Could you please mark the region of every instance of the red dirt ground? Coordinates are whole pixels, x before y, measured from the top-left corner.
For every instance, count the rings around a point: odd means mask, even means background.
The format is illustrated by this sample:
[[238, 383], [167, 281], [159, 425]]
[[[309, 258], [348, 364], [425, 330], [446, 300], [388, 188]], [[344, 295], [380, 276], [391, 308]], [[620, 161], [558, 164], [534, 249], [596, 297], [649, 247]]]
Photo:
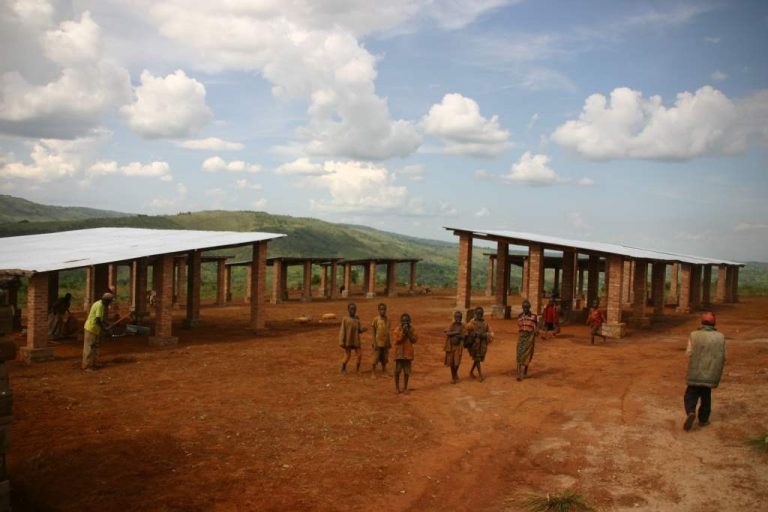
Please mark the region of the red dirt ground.
[[[743, 297], [739, 305], [717, 306], [719, 329], [727, 335], [729, 359], [721, 387], [713, 392], [712, 426], [682, 431], [686, 336], [697, 324], [697, 315], [672, 315], [654, 328], [632, 332], [627, 338], [590, 346], [585, 325], [566, 325], [558, 338], [538, 341], [529, 380], [514, 380], [515, 322], [490, 320], [497, 339], [489, 348], [485, 383], [469, 380], [466, 353], [458, 385], [450, 384], [450, 371], [442, 365], [443, 330], [450, 324], [454, 300], [449, 291], [438, 295], [386, 299], [393, 319], [408, 311], [419, 334], [411, 394], [396, 396], [391, 377], [339, 373], [338, 322], [297, 325], [291, 319], [300, 315], [345, 314], [345, 301], [282, 304], [267, 307], [268, 329], [256, 336], [246, 330], [246, 307], [203, 308], [203, 325], [193, 330], [176, 329], [181, 341], [176, 349], [149, 349], [144, 338], [121, 338], [106, 342], [101, 354], [106, 366], [94, 374], [79, 371], [80, 345], [73, 340], [56, 347], [56, 361], [32, 366], [9, 363], [15, 399], [15, 415], [8, 461], [15, 510], [82, 511], [413, 510], [519, 510], [520, 495], [576, 489], [602, 510], [693, 511], [765, 510], [768, 503], [768, 456], [746, 445], [745, 440], [768, 430], [768, 298]], [[379, 300], [359, 299], [359, 315], [369, 325]], [[370, 332], [364, 334], [364, 369], [368, 370]]]

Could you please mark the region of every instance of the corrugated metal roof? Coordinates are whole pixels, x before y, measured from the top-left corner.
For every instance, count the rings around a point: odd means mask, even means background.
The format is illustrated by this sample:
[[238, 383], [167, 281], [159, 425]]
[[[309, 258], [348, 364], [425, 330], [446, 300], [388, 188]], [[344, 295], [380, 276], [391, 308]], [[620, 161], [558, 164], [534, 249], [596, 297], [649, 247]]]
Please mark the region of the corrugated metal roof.
[[122, 228], [96, 228], [44, 234], [0, 238], [0, 270], [19, 270], [29, 273], [69, 269], [146, 257], [187, 251], [236, 246], [283, 237], [282, 233], [176, 230]]
[[617, 244], [587, 241], [581, 241], [530, 233], [502, 230], [489, 230], [449, 227], [443, 227], [448, 230], [466, 232], [481, 236], [485, 236], [510, 239], [524, 245], [529, 242], [538, 243], [549, 246], [577, 249], [585, 251], [626, 256], [630, 258], [696, 264], [710, 264], [717, 265], [721, 264], [742, 266], [743, 264], [734, 261], [706, 258], [638, 248]]

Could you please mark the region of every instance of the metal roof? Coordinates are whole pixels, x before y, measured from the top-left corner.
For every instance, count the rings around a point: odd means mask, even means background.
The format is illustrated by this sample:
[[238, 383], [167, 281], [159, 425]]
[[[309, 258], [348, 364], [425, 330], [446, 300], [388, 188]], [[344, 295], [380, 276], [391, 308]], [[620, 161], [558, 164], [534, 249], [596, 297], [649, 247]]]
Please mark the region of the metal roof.
[[286, 235], [277, 233], [146, 229], [124, 228], [97, 228], [44, 234], [0, 238], [0, 270], [16, 270], [28, 273], [62, 270], [160, 255], [196, 250], [230, 247], [279, 238]]
[[617, 244], [587, 241], [580, 241], [530, 233], [501, 230], [484, 230], [449, 227], [443, 229], [469, 233], [479, 238], [504, 238], [515, 244], [524, 245], [531, 243], [538, 243], [550, 248], [554, 247], [581, 250], [585, 252], [620, 255], [636, 259], [677, 262], [695, 264], [710, 264], [717, 265], [721, 264], [743, 266], [742, 263], [726, 260], [699, 257], [638, 248]]

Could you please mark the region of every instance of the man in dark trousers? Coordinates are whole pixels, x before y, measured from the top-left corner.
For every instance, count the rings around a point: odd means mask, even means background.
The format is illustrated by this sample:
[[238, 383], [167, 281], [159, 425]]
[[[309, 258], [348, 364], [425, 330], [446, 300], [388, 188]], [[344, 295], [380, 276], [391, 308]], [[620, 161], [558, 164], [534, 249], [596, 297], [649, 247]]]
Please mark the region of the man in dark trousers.
[[726, 358], [726, 347], [724, 335], [716, 330], [715, 326], [716, 322], [715, 315], [711, 312], [705, 312], [701, 319], [701, 327], [690, 334], [686, 353], [688, 357], [687, 386], [684, 397], [684, 408], [687, 416], [683, 426], [684, 430], [688, 431], [692, 428], [696, 415], [696, 407], [700, 399], [701, 404], [698, 410], [698, 420], [701, 427], [708, 425], [711, 411], [711, 390], [719, 385]]

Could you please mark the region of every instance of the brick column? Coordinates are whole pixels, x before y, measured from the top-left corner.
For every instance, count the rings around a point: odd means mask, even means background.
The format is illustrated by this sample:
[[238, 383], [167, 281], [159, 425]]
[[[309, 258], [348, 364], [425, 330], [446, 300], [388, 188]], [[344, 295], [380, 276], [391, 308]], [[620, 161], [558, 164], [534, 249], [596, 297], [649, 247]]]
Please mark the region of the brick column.
[[232, 303], [232, 265], [225, 265], [224, 288], [225, 303]]
[[[680, 269], [681, 281], [680, 285], [676, 311], [680, 313], [691, 313], [691, 265], [684, 263], [679, 266]], [[673, 268], [673, 274], [674, 272], [674, 266]]]
[[653, 307], [653, 318], [656, 319], [663, 317], [664, 313], [664, 300], [665, 290], [666, 264], [662, 262], [654, 262], [652, 265], [652, 273], [651, 280], [652, 284], [651, 289], [651, 295]]
[[489, 255], [488, 257], [486, 286], [485, 295], [489, 297], [494, 295], [494, 275], [495, 259], [495, 255]]
[[311, 260], [307, 260], [303, 262], [303, 279], [301, 301], [304, 302], [308, 302], [312, 301], [312, 264]]
[[494, 303], [491, 308], [491, 316], [495, 318], [508, 318], [509, 314], [507, 310], [510, 266], [509, 263], [509, 248], [508, 243], [504, 240], [498, 240], [497, 245], [496, 262]]
[[128, 303], [132, 308], [135, 304], [135, 300], [134, 293], [135, 293], [134, 286], [135, 277], [134, 267], [134, 263], [129, 263], [128, 266]]
[[[289, 298], [288, 279], [288, 271], [289, 265], [286, 263], [281, 263], [281, 290], [282, 300], [286, 302]], [[251, 279], [250, 267], [248, 267], [248, 284], [250, 288]]]
[[90, 306], [94, 303], [94, 275], [95, 271], [93, 266], [90, 266], [85, 269], [86, 274], [85, 277], [85, 283], [83, 301], [83, 311], [89, 311]]
[[732, 273], [733, 277], [732, 278], [732, 289], [731, 294], [732, 302], [737, 303], [739, 302], [738, 286], [739, 280], [739, 266], [733, 266]]
[[[246, 288], [245, 292], [244, 303], [248, 303], [250, 302], [252, 290], [251, 289], [251, 265], [245, 266], [246, 277], [245, 282], [246, 280]], [[286, 289], [287, 291], [287, 286]]]
[[472, 246], [473, 240], [471, 235], [467, 233], [460, 233], [459, 238], [458, 265], [457, 280], [457, 288], [456, 307], [464, 311], [470, 307], [472, 289], [471, 289], [472, 255]]
[[692, 311], [700, 309], [701, 305], [701, 297], [702, 265], [692, 265], [691, 268], [690, 302], [690, 307]]
[[595, 300], [598, 300], [599, 286], [599, 278], [600, 270], [599, 272], [600, 258], [594, 255], [589, 255], [587, 274], [588, 274], [587, 295], [587, 308], [590, 308]]
[[186, 317], [183, 324], [185, 328], [192, 328], [199, 324], [200, 320], [200, 301], [201, 279], [201, 253], [198, 249], [188, 252], [187, 261], [188, 265], [187, 290]]
[[155, 286], [156, 296], [156, 302], [155, 306], [156, 310], [154, 335], [149, 337], [148, 341], [150, 346], [164, 347], [177, 345], [178, 341], [178, 337], [173, 336], [172, 330], [173, 312], [173, 279], [174, 259], [173, 255], [167, 254], [158, 257], [153, 266], [153, 282]]
[[544, 282], [544, 250], [542, 245], [538, 244], [531, 244], [529, 247], [529, 253], [528, 257], [529, 265], [529, 288], [528, 299], [531, 304], [531, 310], [536, 314], [541, 314]]
[[367, 287], [366, 298], [371, 298], [376, 295], [377, 265], [375, 261], [370, 261], [368, 268], [368, 283]]
[[187, 301], [187, 258], [176, 259], [178, 266], [177, 272], [176, 295], [177, 295], [176, 302], [180, 305], [186, 305]]
[[281, 260], [276, 259], [272, 261], [272, 285], [271, 304], [279, 304], [283, 302], [282, 285], [282, 274], [285, 270], [282, 265]]
[[107, 287], [116, 297], [118, 288], [118, 266], [115, 264], [109, 264], [107, 268]]
[[558, 266], [553, 269], [554, 271], [553, 286], [552, 293], [559, 296], [560, 294], [560, 272], [561, 270]]
[[321, 292], [321, 297], [325, 298], [329, 297], [328, 282], [328, 265], [322, 265], [321, 267], [320, 280], [320, 284], [319, 288]]
[[409, 292], [412, 294], [414, 293], [416, 285], [416, 271], [417, 261], [411, 261], [410, 264], [409, 288]]
[[732, 273], [733, 267], [731, 266], [726, 266], [725, 291], [725, 296], [724, 303], [733, 303], [733, 271]]
[[48, 341], [48, 294], [49, 274], [44, 272], [32, 274], [28, 279], [27, 300], [27, 336], [25, 346], [21, 347], [19, 355], [21, 360], [27, 363], [46, 361], [54, 359], [53, 349], [47, 345]]
[[576, 262], [576, 255], [575, 251], [563, 251], [563, 269], [561, 291], [561, 310], [565, 313], [570, 312], [573, 308]]
[[351, 264], [346, 262], [343, 266], [343, 282], [344, 290], [342, 293], [342, 297], [345, 298], [351, 296], [351, 292], [350, 288], [351, 284]]
[[149, 315], [147, 307], [147, 290], [148, 268], [147, 258], [139, 258], [133, 262], [133, 307], [139, 323], [144, 323]]
[[722, 303], [726, 301], [726, 287], [727, 281], [726, 277], [727, 267], [721, 263], [718, 268], [717, 286], [716, 289], [715, 302]]
[[[363, 284], [362, 282], [363, 291], [366, 295], [370, 290], [370, 265], [370, 263], [363, 264]], [[375, 277], [374, 282], [375, 284]]]
[[265, 303], [264, 298], [266, 270], [267, 249], [268, 241], [262, 241], [253, 244], [253, 252], [251, 268], [251, 285], [252, 293], [250, 305], [250, 325], [252, 329], [262, 329], [265, 325]]
[[703, 265], [702, 290], [702, 307], [708, 308], [711, 304], [711, 277], [712, 269], [711, 265]]
[[397, 263], [393, 261], [387, 264], [387, 294], [389, 297], [393, 297], [397, 296], [396, 283], [396, 273]]
[[221, 259], [217, 261], [217, 287], [216, 306], [223, 306], [226, 301], [226, 288], [225, 284], [226, 280], [226, 269], [225, 260]]
[[[584, 299], [584, 269], [579, 268], [578, 272], [577, 293], [576, 293], [578, 305], [579, 307], [584, 308], [585, 305], [582, 303]], [[578, 258], [578, 253], [577, 258], [576, 264], [579, 265]]]
[[668, 303], [675, 305], [679, 305], [679, 281], [680, 263], [672, 263], [671, 268], [670, 279], [670, 283]]
[[609, 337], [622, 338], [625, 333], [625, 325], [622, 321], [622, 293], [624, 262], [622, 255], [609, 255], [606, 259], [606, 274], [608, 283], [607, 296], [607, 320], [603, 327], [603, 333]]
[[[645, 327], [650, 323], [650, 319], [645, 315], [647, 276], [647, 270], [648, 262], [644, 260], [635, 260], [630, 267], [633, 273], [632, 279], [630, 281], [634, 289], [632, 295], [632, 312], [631, 321], [634, 326], [639, 327]], [[625, 264], [624, 269], [628, 268]]]
[[15, 359], [17, 355], [17, 347], [15, 342], [6, 338], [0, 341], [0, 511], [10, 511], [10, 483], [6, 468], [7, 452], [9, 448], [13, 418], [13, 393], [10, 384], [6, 361]]
[[337, 278], [338, 269], [338, 265], [334, 260], [330, 264], [330, 278], [329, 299], [336, 299], [338, 295]]
[[627, 305], [634, 304], [633, 297], [632, 298], [634, 289], [632, 285], [633, 271], [633, 260], [624, 260], [623, 276], [622, 289], [622, 303]]
[[527, 299], [529, 294], [529, 280], [530, 276], [529, 267], [529, 261], [526, 255], [523, 261], [521, 297], [524, 299]]
[[55, 302], [58, 298], [59, 292], [59, 271], [50, 271], [52, 272], [47, 272], [48, 276], [48, 308], [49, 312]]

